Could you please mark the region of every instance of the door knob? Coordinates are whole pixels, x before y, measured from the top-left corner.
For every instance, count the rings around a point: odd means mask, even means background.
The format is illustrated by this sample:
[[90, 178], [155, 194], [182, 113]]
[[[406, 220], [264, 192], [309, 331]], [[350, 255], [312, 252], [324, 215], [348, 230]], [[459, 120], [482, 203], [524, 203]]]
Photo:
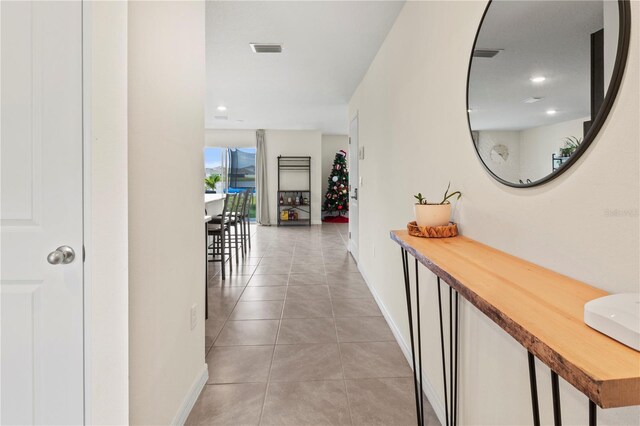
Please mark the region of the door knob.
[[68, 264], [72, 262], [75, 258], [75, 252], [71, 247], [67, 246], [59, 246], [56, 250], [51, 252], [47, 257], [47, 262], [53, 265], [64, 264]]

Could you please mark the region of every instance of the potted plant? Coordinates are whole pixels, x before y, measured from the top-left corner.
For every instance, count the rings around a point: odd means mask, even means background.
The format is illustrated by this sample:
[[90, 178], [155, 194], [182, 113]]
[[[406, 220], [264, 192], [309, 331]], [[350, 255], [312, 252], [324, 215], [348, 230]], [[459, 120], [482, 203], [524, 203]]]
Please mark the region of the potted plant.
[[216, 193], [216, 184], [220, 182], [221, 182], [221, 176], [218, 174], [211, 174], [210, 176], [206, 177], [204, 181], [205, 185], [205, 192], [208, 193]]
[[582, 142], [582, 138], [579, 138], [572, 136], [564, 138], [564, 147], [560, 148], [560, 157], [568, 157], [572, 155], [578, 148]]
[[462, 195], [460, 191], [449, 193], [450, 183], [449, 184], [442, 200], [438, 203], [430, 203], [425, 199], [421, 193], [413, 196], [419, 201], [414, 206], [416, 221], [418, 226], [424, 227], [445, 226], [449, 224], [451, 213], [451, 205], [449, 199], [457, 195], [456, 199], [460, 199], [461, 195]]

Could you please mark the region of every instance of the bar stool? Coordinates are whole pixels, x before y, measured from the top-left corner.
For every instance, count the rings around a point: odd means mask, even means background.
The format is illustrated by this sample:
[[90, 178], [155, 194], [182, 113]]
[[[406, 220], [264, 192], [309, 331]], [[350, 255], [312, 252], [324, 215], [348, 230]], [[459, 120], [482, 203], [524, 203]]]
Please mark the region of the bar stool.
[[[212, 223], [221, 223], [223, 216], [228, 226], [229, 251], [234, 248], [236, 257], [236, 263], [239, 263], [239, 236], [237, 226], [238, 225], [237, 214], [239, 207], [243, 201], [243, 193], [237, 193], [232, 196], [228, 194], [225, 200], [230, 199], [228, 206], [230, 206], [223, 213], [212, 219]], [[234, 230], [233, 237], [236, 243], [232, 243], [231, 226]]]
[[254, 188], [247, 188], [246, 191], [246, 195], [244, 207], [239, 217], [241, 224], [241, 234], [243, 241], [243, 247], [246, 251], [251, 248], [250, 216], [250, 209], [253, 203], [253, 196]]
[[[235, 242], [234, 247], [236, 251], [236, 263], [239, 259], [238, 249], [242, 246], [242, 256], [245, 256], [245, 251], [244, 241], [242, 237], [242, 228], [241, 217], [244, 210], [247, 199], [247, 195], [246, 190], [236, 194], [235, 208], [231, 211], [228, 214], [230, 226], [233, 226], [234, 232], [234, 238]], [[238, 229], [238, 225], [240, 225], [240, 232]]]
[[[213, 258], [208, 262], [221, 262], [221, 276], [224, 281], [226, 277], [225, 272], [226, 259], [228, 256], [230, 272], [232, 270], [232, 258], [230, 249], [231, 243], [231, 237], [229, 221], [227, 215], [227, 211], [229, 203], [229, 197], [226, 196], [223, 205], [222, 213], [209, 222], [207, 228], [207, 235], [213, 237], [212, 243], [208, 245], [209, 253]], [[217, 255], [221, 256], [217, 259], [216, 259]]]
[[242, 246], [242, 253], [244, 257], [247, 252], [247, 234], [248, 236], [247, 227], [248, 223], [247, 221], [248, 217], [248, 213], [251, 203], [251, 194], [252, 188], [248, 188], [243, 191], [243, 199], [240, 207], [236, 215], [235, 214], [235, 219], [240, 228], [239, 233], [240, 238], [240, 242]]

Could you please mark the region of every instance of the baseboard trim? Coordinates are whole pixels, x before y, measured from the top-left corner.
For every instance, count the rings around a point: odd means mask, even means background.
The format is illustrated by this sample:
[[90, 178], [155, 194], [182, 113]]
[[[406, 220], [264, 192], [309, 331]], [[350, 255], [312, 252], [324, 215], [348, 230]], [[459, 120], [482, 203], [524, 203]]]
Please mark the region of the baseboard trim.
[[[360, 264], [358, 264], [358, 269], [363, 277], [367, 286], [372, 294], [376, 303], [380, 309], [409, 365], [412, 370], [412, 358], [410, 346], [407, 345], [398, 327], [393, 320], [386, 307], [377, 293]], [[446, 418], [444, 407], [435, 390], [432, 383], [427, 378], [423, 378], [424, 380], [423, 387], [425, 396], [433, 408], [441, 424], [444, 426]]]
[[205, 363], [201, 371], [196, 378], [174, 418], [171, 424], [173, 425], [180, 426], [184, 425], [191, 411], [204, 387], [208, 379], [208, 365]]

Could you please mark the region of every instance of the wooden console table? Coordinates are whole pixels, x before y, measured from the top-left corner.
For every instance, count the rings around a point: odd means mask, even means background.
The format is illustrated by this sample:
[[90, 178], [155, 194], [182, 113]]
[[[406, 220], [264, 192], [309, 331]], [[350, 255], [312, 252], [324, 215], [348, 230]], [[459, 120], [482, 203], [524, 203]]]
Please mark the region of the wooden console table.
[[[586, 302], [606, 295], [606, 292], [462, 236], [442, 239], [433, 239], [413, 237], [403, 230], [391, 232], [391, 238], [401, 246], [410, 330], [418, 423], [423, 424], [422, 400], [417, 395], [423, 393], [418, 378], [422, 374], [418, 262], [437, 275], [441, 349], [447, 426], [457, 424], [458, 382], [458, 294], [463, 297], [508, 333], [528, 351], [529, 371], [534, 426], [540, 423], [534, 356], [548, 366], [551, 372], [554, 424], [561, 425], [561, 413], [558, 380], [560, 376], [589, 398], [589, 424], [596, 426], [596, 405], [606, 408], [640, 405], [640, 353], [588, 327], [583, 320], [583, 309]], [[442, 313], [441, 280], [449, 285], [449, 330], [448, 374]], [[415, 257], [415, 288], [417, 323], [417, 357], [415, 348], [408, 253]]]

